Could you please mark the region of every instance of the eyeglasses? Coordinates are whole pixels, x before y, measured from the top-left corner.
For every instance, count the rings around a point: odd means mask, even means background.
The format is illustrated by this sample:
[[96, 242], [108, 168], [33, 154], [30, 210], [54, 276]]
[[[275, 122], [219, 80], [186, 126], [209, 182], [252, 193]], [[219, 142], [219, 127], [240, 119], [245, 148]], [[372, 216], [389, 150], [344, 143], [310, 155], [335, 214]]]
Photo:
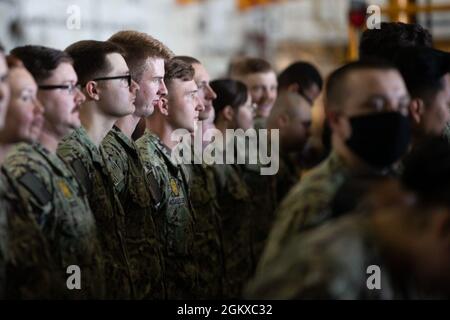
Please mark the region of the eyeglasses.
[[313, 107], [314, 103], [313, 99], [312, 99], [305, 94], [304, 91], [299, 89], [298, 92], [298, 94], [304, 98], [308, 103], [311, 107], [312, 105]]
[[129, 75], [118, 76], [108, 77], [103, 77], [92, 79], [92, 81], [99, 81], [108, 80], [123, 79], [127, 80], [127, 86], [130, 87], [131, 85], [132, 79], [131, 74], [127, 74]]
[[66, 85], [40, 85], [37, 87], [41, 90], [54, 90], [59, 89], [68, 90], [66, 91], [70, 94], [73, 94], [76, 89], [81, 91], [81, 85], [79, 84], [70, 84]]

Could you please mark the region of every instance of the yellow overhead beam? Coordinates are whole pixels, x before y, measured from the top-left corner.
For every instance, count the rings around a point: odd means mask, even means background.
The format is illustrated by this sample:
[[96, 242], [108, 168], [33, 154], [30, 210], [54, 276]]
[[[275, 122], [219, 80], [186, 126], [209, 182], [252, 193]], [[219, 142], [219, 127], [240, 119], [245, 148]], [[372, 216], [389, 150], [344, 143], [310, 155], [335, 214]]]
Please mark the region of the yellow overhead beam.
[[235, 0], [236, 2], [236, 4], [239, 10], [244, 11], [254, 7], [272, 4], [280, 3], [285, 1], [287, 0]]
[[443, 12], [450, 11], [450, 4], [444, 4], [424, 5], [420, 5], [410, 4], [404, 7], [402, 6], [382, 7], [380, 11], [384, 14], [396, 14], [399, 12], [404, 12], [408, 14], [424, 13]]

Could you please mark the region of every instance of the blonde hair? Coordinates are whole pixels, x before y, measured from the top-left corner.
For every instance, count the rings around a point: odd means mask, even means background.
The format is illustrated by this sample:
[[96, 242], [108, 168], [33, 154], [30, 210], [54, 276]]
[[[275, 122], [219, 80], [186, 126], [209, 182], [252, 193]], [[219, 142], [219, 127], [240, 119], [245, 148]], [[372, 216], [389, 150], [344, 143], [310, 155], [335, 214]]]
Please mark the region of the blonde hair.
[[145, 33], [131, 30], [126, 30], [115, 33], [107, 40], [119, 46], [124, 50], [124, 56], [132, 75], [135, 80], [139, 81], [147, 67], [146, 62], [148, 58], [158, 58], [166, 60], [171, 59], [174, 55], [172, 51], [160, 41]]

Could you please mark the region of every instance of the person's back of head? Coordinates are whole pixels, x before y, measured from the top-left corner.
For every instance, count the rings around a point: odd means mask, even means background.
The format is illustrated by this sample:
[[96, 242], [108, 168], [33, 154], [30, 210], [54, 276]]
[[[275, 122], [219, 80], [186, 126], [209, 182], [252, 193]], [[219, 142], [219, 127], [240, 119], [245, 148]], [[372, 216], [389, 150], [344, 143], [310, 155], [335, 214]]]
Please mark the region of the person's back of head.
[[279, 74], [278, 79], [278, 92], [288, 90], [299, 93], [301, 95], [312, 105], [322, 89], [323, 85], [323, 80], [319, 72], [316, 67], [309, 63], [301, 61], [299, 61], [290, 65]]
[[405, 83], [412, 98], [416, 98], [416, 97], [424, 99], [430, 98], [438, 92], [442, 87], [442, 79], [446, 74], [450, 72], [450, 54], [446, 52], [426, 47], [411, 47], [399, 49], [394, 59], [395, 64], [401, 73], [405, 81]]
[[450, 113], [448, 109], [450, 102], [450, 54], [446, 52], [426, 47], [412, 47], [399, 49], [394, 60], [403, 77], [412, 99], [410, 110], [411, 117], [415, 126], [415, 131], [418, 136], [430, 135], [440, 135], [445, 133], [445, 129], [450, 123]]
[[310, 135], [310, 129], [312, 118], [310, 102], [302, 96], [289, 91], [282, 91], [278, 96], [276, 101], [267, 119], [267, 128], [279, 130], [279, 139], [281, 152], [285, 153], [298, 151], [298, 152], [302, 151]]
[[211, 86], [216, 93], [218, 97], [214, 100], [213, 104], [216, 116], [215, 124], [220, 117], [223, 110], [228, 106], [235, 110], [236, 110], [247, 101], [248, 95], [248, 91], [244, 83], [240, 82], [242, 81], [227, 79], [220, 79], [211, 81]]
[[403, 171], [401, 177], [402, 184], [409, 190], [415, 192], [422, 201], [428, 203], [439, 203], [450, 207], [450, 146], [445, 139], [438, 137], [431, 137], [418, 143], [405, 158], [403, 162]]
[[220, 79], [210, 82], [211, 87], [217, 95], [217, 98], [213, 101], [213, 105], [215, 113], [214, 123], [217, 124], [226, 122], [227, 129], [240, 129], [247, 130], [251, 128], [253, 124], [253, 113], [251, 101], [249, 98], [249, 93], [247, 88], [243, 82], [237, 80], [225, 79]]
[[380, 24], [380, 29], [368, 29], [363, 32], [360, 43], [359, 48], [360, 59], [375, 58], [384, 59], [391, 62], [397, 48], [408, 47], [432, 47], [432, 37], [429, 31], [425, 29], [419, 24], [409, 24], [398, 22], [384, 22]]

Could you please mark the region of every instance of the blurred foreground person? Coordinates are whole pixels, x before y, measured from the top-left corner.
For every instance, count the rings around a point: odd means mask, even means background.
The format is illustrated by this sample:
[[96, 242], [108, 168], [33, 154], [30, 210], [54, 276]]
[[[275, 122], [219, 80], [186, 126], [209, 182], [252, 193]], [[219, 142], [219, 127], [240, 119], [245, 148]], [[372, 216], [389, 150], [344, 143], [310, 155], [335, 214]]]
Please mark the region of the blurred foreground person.
[[[413, 159], [405, 162], [404, 188], [398, 181], [387, 178], [374, 184], [363, 201], [365, 210], [350, 214], [315, 229], [292, 238], [272, 261], [263, 267], [247, 288], [247, 297], [258, 299], [411, 299], [448, 298], [450, 294], [450, 231], [450, 204], [448, 197], [450, 190], [450, 172], [447, 165], [450, 158], [450, 149], [446, 142], [433, 142], [411, 154]], [[424, 177], [417, 179], [417, 169], [423, 170], [424, 165], [426, 173], [433, 172], [438, 181], [432, 190], [440, 190], [436, 193], [430, 192], [422, 185]], [[426, 179], [433, 185], [434, 181]]]
[[44, 118], [42, 129], [36, 142], [18, 144], [7, 157], [3, 167], [18, 183], [22, 200], [30, 205], [31, 209], [30, 215], [34, 216], [50, 245], [55, 261], [59, 263], [60, 272], [64, 274], [69, 266], [77, 264], [83, 272], [83, 282], [82, 290], [67, 291], [74, 299], [97, 298], [103, 295], [104, 276], [99, 255], [99, 246], [95, 221], [87, 199], [87, 195], [75, 176], [56, 153], [57, 147], [62, 138], [80, 126], [78, 110], [85, 97], [77, 86], [78, 78], [73, 68], [71, 58], [63, 51], [41, 46], [26, 46], [14, 48], [10, 53], [19, 58], [38, 82], [38, 99], [43, 104]]
[[332, 73], [328, 79], [326, 93], [326, 113], [332, 132], [333, 149], [329, 157], [307, 175], [291, 190], [278, 209], [277, 219], [269, 237], [262, 260], [259, 264], [264, 264], [273, 258], [293, 236], [305, 229], [320, 225], [331, 217], [331, 203], [337, 191], [351, 174], [373, 173], [379, 175], [389, 175], [392, 167], [406, 152], [410, 141], [410, 128], [408, 114], [409, 96], [401, 76], [395, 68], [382, 62], [372, 61], [358, 61], [343, 66]]
[[[3, 170], [0, 176], [0, 298], [11, 299], [42, 299], [61, 298], [63, 290], [66, 290], [65, 282], [52, 257], [49, 245], [36, 221], [35, 217], [30, 214], [29, 204], [23, 201], [19, 194], [19, 185]], [[5, 154], [18, 142], [29, 141], [34, 139], [40, 131], [42, 123], [42, 107], [36, 97], [38, 88], [35, 81], [17, 58], [8, 57], [9, 72], [6, 64], [4, 54], [0, 49], [0, 74], [2, 78], [1, 89], [1, 102], [5, 108], [2, 116], [6, 115], [5, 124], [15, 124], [0, 128], [0, 153], [2, 162]]]

